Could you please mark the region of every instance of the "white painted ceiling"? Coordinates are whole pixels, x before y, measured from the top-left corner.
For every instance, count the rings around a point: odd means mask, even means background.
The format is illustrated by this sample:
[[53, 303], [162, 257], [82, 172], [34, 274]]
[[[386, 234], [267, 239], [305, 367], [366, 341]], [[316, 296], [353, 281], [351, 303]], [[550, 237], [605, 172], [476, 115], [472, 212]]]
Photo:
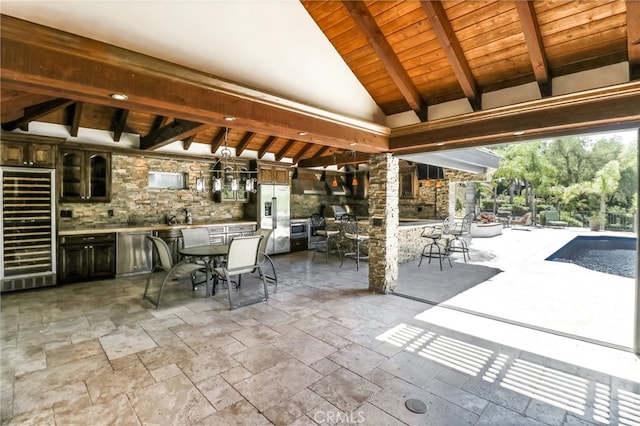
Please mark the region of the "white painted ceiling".
[[384, 115], [307, 13], [298, 0], [211, 0], [181, 1], [173, 0], [51, 1], [1, 0], [0, 10], [4, 14], [77, 34], [196, 69], [253, 89], [343, 115], [385, 125]]

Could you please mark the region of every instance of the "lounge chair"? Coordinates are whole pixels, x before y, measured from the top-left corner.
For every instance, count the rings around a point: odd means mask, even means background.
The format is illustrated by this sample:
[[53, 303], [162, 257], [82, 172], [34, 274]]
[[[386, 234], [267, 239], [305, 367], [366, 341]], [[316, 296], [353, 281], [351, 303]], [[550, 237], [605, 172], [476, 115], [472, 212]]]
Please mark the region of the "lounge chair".
[[528, 227], [532, 225], [532, 213], [529, 212], [524, 214], [521, 218], [517, 219], [512, 219], [510, 223], [513, 230], [514, 229], [529, 230], [526, 228], [518, 228], [518, 226], [521, 226]]
[[564, 228], [568, 227], [568, 223], [564, 221], [560, 220], [560, 216], [559, 211], [555, 210], [548, 210], [544, 212], [545, 216], [545, 226], [552, 227], [560, 227]]

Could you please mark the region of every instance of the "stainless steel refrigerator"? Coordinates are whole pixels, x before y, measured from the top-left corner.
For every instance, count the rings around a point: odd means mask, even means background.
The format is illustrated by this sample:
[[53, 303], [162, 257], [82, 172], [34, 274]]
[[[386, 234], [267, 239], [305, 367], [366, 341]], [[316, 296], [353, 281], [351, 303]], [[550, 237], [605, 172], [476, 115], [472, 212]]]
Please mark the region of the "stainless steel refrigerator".
[[258, 193], [257, 220], [260, 228], [273, 229], [273, 232], [267, 245], [267, 254], [288, 253], [290, 250], [290, 187], [286, 185], [259, 184]]

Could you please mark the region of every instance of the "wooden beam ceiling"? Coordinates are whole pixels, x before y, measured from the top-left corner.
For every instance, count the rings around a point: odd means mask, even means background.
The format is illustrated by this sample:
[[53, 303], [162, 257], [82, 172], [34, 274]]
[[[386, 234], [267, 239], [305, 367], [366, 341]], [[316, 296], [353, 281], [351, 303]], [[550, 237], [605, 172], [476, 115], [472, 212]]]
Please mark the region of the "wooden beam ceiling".
[[251, 132], [246, 132], [245, 134], [236, 147], [236, 156], [240, 156], [246, 148], [255, 135], [255, 133]]
[[455, 75], [465, 95], [469, 101], [475, 112], [481, 109], [481, 94], [479, 90], [466, 58], [455, 33], [447, 16], [444, 7], [440, 1], [421, 1], [421, 4], [434, 31], [447, 57]]
[[414, 111], [421, 121], [426, 121], [428, 117], [426, 103], [404, 68], [375, 21], [364, 2], [345, 0], [342, 3], [350, 14], [382, 62], [385, 66], [387, 71], [411, 108]]
[[258, 159], [262, 159], [266, 153], [270, 151], [275, 144], [277, 140], [277, 137], [273, 136], [269, 136], [258, 151]]
[[552, 92], [551, 85], [551, 77], [540, 31], [535, 11], [534, 2], [529, 0], [525, 1], [515, 1], [515, 4], [527, 46], [532, 66], [535, 77], [543, 97], [551, 96]]
[[211, 141], [211, 145], [210, 143], [211, 148], [210, 150], [212, 154], [215, 154], [216, 152], [224, 142], [226, 133], [227, 133], [227, 128], [222, 126], [216, 134]]
[[2, 124], [2, 128], [7, 131], [15, 130], [19, 128], [24, 131], [28, 131], [28, 123], [62, 108], [64, 108], [74, 103], [74, 102], [68, 99], [58, 98], [25, 108], [23, 116], [14, 120]]
[[140, 149], [145, 150], [154, 150], [167, 145], [178, 140], [183, 140], [208, 127], [211, 125], [177, 119], [171, 123], [161, 128], [154, 131], [140, 139]]
[[630, 0], [626, 0], [627, 14], [627, 32], [628, 56], [630, 71], [630, 76], [631, 80], [635, 80], [640, 79], [640, 1]]
[[119, 109], [118, 117], [113, 130], [113, 138], [114, 142], [118, 142], [120, 139], [125, 128], [127, 119], [129, 114], [129, 109]]
[[77, 137], [80, 126], [80, 122], [82, 114], [83, 106], [83, 102], [76, 102], [73, 107], [73, 114], [72, 121], [69, 132], [72, 137]]
[[[220, 126], [227, 124], [226, 117], [236, 117], [234, 125], [242, 130], [288, 138], [294, 138], [306, 142], [345, 148], [355, 141], [361, 150], [368, 152], [385, 152], [388, 148], [388, 130], [381, 126], [333, 115], [290, 101], [285, 102], [274, 97], [254, 99], [245, 94], [239, 95], [229, 90], [229, 84], [203, 73], [113, 46], [7, 16], [1, 15], [2, 37], [0, 41], [2, 54], [0, 64], [2, 88], [26, 91], [123, 109], [123, 102], [110, 98], [115, 93], [127, 94], [126, 108], [144, 110], [157, 115], [172, 116], [191, 122]], [[304, 130], [304, 136], [297, 135]]]
[[275, 158], [276, 161], [280, 161], [284, 158], [286, 154], [296, 141], [295, 139], [290, 139], [281, 150], [276, 153]]
[[297, 163], [299, 167], [324, 167], [332, 165], [342, 166], [348, 164], [352, 164], [365, 163], [369, 162], [370, 154], [357, 153], [354, 155], [351, 151], [346, 153], [335, 153], [329, 156], [315, 156], [311, 158], [301, 160]]
[[390, 139], [391, 153], [412, 153], [480, 146], [554, 136], [559, 134], [584, 133], [585, 129], [596, 131], [615, 130], [640, 126], [640, 82], [632, 82], [613, 87], [593, 90], [582, 93], [553, 97], [505, 108], [473, 113], [460, 117], [456, 117], [418, 124], [394, 130]]

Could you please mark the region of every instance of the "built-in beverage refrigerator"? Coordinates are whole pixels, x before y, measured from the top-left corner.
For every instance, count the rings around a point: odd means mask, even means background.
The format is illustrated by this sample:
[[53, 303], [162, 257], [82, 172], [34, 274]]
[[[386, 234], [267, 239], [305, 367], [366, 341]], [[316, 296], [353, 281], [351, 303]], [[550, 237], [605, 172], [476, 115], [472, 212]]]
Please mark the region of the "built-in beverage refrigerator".
[[267, 246], [267, 254], [288, 253], [290, 250], [290, 187], [286, 185], [259, 184], [258, 189], [257, 222], [261, 228], [274, 229]]
[[1, 291], [9, 291], [56, 285], [55, 226], [54, 214], [55, 202], [54, 169], [49, 169], [2, 167], [0, 170], [2, 211], [0, 218], [0, 232], [2, 242], [0, 246], [0, 275]]

